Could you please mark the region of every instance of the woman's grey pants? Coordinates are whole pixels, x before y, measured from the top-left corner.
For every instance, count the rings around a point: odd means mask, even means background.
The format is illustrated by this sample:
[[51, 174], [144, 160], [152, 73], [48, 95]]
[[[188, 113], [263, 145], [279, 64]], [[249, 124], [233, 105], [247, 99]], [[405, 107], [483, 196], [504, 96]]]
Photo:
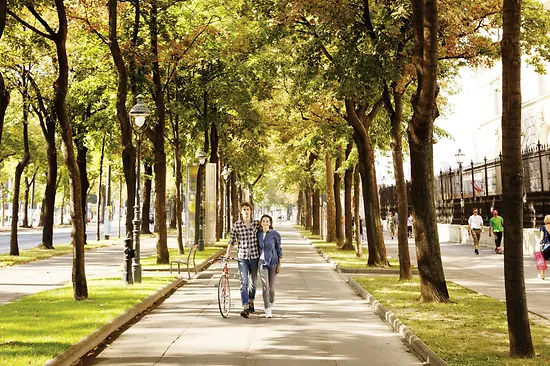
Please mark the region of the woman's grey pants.
[[271, 268], [264, 265], [264, 260], [260, 259], [259, 263], [260, 275], [262, 283], [262, 293], [264, 304], [264, 308], [271, 307], [274, 301], [275, 293], [275, 282], [277, 274], [276, 271], [276, 265]]

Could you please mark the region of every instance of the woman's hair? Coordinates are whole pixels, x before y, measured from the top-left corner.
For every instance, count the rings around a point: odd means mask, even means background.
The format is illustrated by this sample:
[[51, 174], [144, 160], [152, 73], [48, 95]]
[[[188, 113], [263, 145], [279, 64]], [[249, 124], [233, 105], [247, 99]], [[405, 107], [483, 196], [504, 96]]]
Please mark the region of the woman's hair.
[[242, 202], [241, 205], [241, 209], [246, 206], [250, 208], [250, 210], [254, 210], [253, 209], [252, 205], [248, 202]]
[[[270, 222], [270, 224], [269, 228], [272, 229], [273, 229], [272, 222], [273, 224], [273, 221], [271, 217], [272, 216], [270, 216], [266, 214], [265, 214], [261, 217], [260, 222], [265, 218], [268, 218]], [[550, 218], [550, 215], [549, 216]]]
[[546, 224], [550, 224], [550, 215], [546, 215], [544, 218], [544, 223]]

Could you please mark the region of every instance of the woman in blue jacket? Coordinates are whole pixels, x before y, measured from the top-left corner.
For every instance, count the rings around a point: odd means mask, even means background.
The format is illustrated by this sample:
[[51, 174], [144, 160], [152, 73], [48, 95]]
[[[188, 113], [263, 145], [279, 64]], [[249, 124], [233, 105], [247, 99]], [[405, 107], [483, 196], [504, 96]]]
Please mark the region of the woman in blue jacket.
[[280, 264], [282, 256], [281, 241], [280, 235], [277, 231], [273, 230], [272, 223], [272, 218], [268, 215], [263, 215], [261, 219], [261, 230], [257, 232], [258, 240], [260, 246], [261, 252], [259, 263], [260, 274], [262, 283], [262, 293], [266, 318], [272, 318], [272, 310], [275, 294], [275, 279], [280, 270]]

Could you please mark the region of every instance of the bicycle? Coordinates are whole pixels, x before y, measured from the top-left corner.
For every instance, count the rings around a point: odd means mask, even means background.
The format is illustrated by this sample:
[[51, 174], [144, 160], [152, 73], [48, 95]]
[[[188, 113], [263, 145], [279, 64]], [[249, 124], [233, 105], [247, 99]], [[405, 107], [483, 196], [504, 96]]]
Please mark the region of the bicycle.
[[218, 284], [218, 303], [220, 312], [223, 318], [227, 318], [228, 317], [231, 305], [230, 287], [229, 282], [229, 277], [228, 262], [231, 260], [240, 261], [236, 258], [228, 257], [221, 257], [220, 260], [225, 262], [223, 269], [223, 271]]

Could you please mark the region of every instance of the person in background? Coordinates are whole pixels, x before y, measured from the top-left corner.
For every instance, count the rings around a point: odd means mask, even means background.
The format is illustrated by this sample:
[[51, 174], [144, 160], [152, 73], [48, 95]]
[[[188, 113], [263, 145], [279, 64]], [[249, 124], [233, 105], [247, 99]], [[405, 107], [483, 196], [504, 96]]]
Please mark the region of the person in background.
[[501, 247], [502, 238], [504, 221], [502, 217], [498, 215], [498, 211], [493, 209], [493, 216], [489, 222], [489, 238], [494, 232], [495, 238], [495, 254], [502, 254]]
[[240, 290], [243, 309], [240, 314], [243, 318], [248, 318], [250, 313], [255, 312], [254, 303], [256, 288], [258, 267], [258, 263], [260, 255], [260, 247], [258, 242], [257, 233], [260, 227], [260, 220], [252, 220], [252, 205], [246, 201], [241, 204], [241, 213], [242, 217], [234, 223], [230, 233], [230, 238], [226, 253], [227, 258], [231, 250], [236, 242], [238, 245], [238, 257], [239, 261], [238, 266], [240, 277]]
[[[541, 231], [540, 250], [545, 260], [550, 260], [550, 215], [546, 215], [544, 218], [544, 225], [541, 226], [540, 231]], [[541, 270], [540, 276], [544, 281], [545, 277], [545, 270]]]
[[396, 221], [394, 216], [392, 212], [389, 212], [387, 219], [387, 223], [389, 234], [392, 241], [394, 237], [396, 230]]
[[263, 215], [260, 220], [261, 230], [257, 232], [257, 236], [261, 251], [259, 262], [260, 275], [262, 283], [262, 293], [266, 318], [272, 318], [272, 312], [275, 295], [275, 280], [280, 270], [282, 254], [281, 242], [281, 238], [279, 233], [273, 229], [273, 219], [268, 215]]
[[483, 221], [482, 217], [478, 213], [478, 208], [473, 208], [473, 214], [469, 217], [468, 222], [468, 234], [472, 236], [473, 241], [474, 245], [474, 254], [479, 255], [478, 247], [481, 234], [483, 231]]
[[407, 220], [407, 224], [408, 238], [412, 238], [413, 236], [413, 221], [412, 214], [409, 213]]

